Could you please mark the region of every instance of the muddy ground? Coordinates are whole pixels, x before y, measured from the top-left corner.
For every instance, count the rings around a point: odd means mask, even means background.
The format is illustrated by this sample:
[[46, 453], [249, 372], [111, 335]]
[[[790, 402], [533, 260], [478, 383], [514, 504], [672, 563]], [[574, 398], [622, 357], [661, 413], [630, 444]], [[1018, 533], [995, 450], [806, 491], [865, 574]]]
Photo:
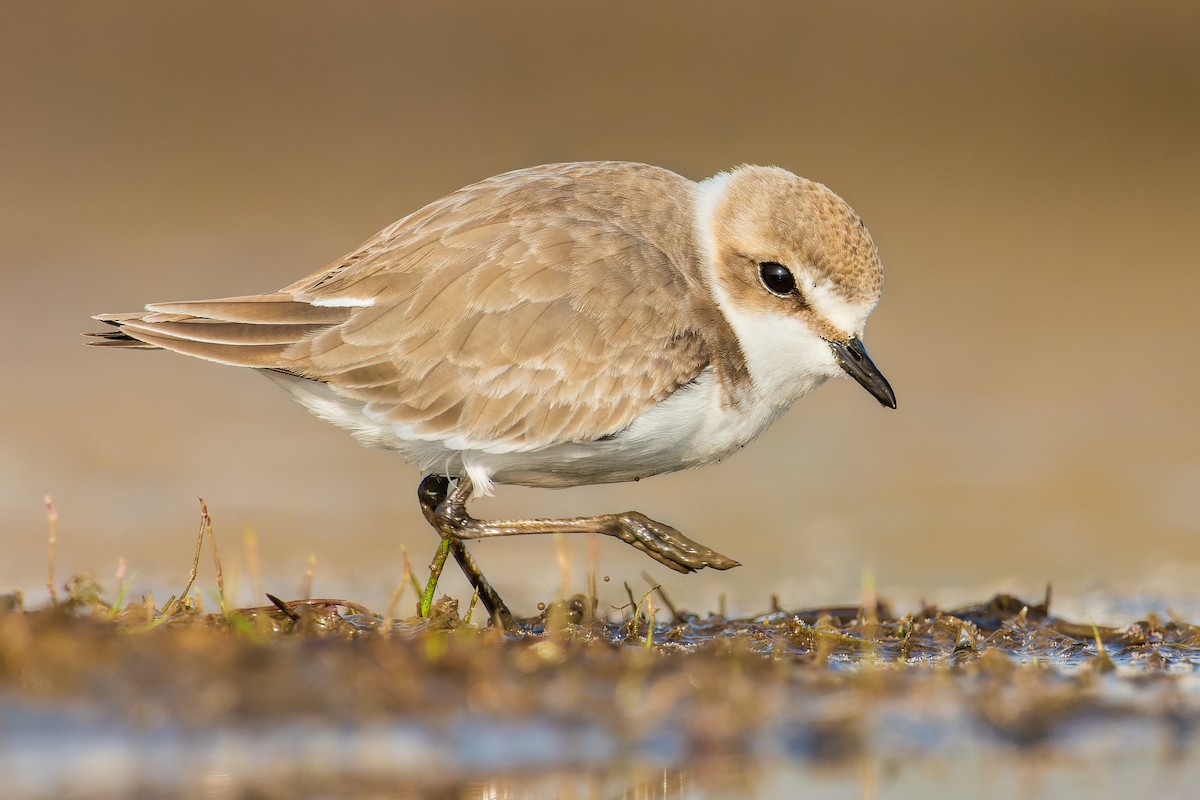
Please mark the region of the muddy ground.
[[220, 610], [220, 591], [211, 589], [207, 611], [198, 591], [160, 605], [123, 585], [116, 600], [89, 578], [77, 577], [48, 605], [26, 610], [19, 595], [7, 595], [0, 618], [0, 768], [12, 797], [767, 797], [805, 786], [812, 797], [950, 796], [969, 780], [973, 796], [1122, 796], [1122, 779], [1162, 797], [1185, 796], [1194, 779], [1200, 712], [1195, 671], [1200, 659], [1200, 628], [1182, 619], [1147, 618], [1118, 628], [1055, 617], [1048, 598], [1030, 601], [1002, 595], [966, 608], [893, 610], [882, 600], [856, 608], [780, 609], [738, 620], [674, 609], [661, 593], [633, 594], [630, 606], [603, 610], [582, 594], [550, 605], [513, 635], [489, 624], [480, 611], [443, 596], [427, 617], [379, 613], [342, 599], [281, 600], [262, 607]]

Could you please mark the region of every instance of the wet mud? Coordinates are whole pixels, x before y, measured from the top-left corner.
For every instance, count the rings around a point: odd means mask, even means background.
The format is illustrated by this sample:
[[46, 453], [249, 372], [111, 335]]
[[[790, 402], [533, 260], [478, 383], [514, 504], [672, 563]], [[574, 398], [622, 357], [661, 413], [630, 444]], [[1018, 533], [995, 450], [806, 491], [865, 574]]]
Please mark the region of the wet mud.
[[1023, 765], [1078, 763], [1084, 775], [1117, 754], [1141, 753], [1137, 773], [1152, 784], [1193, 768], [1200, 711], [1195, 673], [1200, 656], [1200, 628], [1180, 619], [1147, 618], [1119, 628], [1057, 618], [1046, 599], [1034, 602], [1003, 595], [969, 607], [896, 612], [880, 601], [865, 608], [781, 609], [737, 620], [671, 609], [668, 598], [649, 593], [622, 609], [601, 611], [584, 595], [550, 604], [513, 636], [443, 596], [428, 617], [390, 618], [347, 599], [311, 599], [208, 612], [195, 597], [157, 607], [150, 597], [116, 603], [88, 578], [75, 578], [55, 604], [25, 610], [18, 595], [5, 596], [0, 617], [0, 768], [14, 797], [383, 797], [773, 797], [772, 782], [846, 780], [853, 796], [884, 796], [916, 764], [937, 760], [940, 778], [1008, 758]]

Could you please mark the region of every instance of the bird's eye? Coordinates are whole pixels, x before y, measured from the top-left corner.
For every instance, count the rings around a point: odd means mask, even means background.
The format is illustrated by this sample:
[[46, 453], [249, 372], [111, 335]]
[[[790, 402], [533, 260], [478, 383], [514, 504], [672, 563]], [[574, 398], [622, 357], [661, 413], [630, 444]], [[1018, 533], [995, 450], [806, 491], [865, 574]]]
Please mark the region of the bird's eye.
[[763, 285], [774, 294], [785, 296], [795, 291], [796, 285], [794, 277], [788, 268], [776, 262], [762, 262], [760, 266], [760, 275]]

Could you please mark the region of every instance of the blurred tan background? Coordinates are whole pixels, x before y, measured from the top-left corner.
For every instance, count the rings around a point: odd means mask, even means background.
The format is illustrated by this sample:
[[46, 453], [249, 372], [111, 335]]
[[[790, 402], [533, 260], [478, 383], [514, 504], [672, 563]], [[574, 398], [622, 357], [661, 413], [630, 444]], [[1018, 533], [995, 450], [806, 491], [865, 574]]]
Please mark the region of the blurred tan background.
[[[838, 381], [805, 400], [755, 444], [721, 466], [625, 485], [563, 491], [510, 489], [473, 507], [479, 516], [569, 514], [637, 508], [744, 562], [733, 572], [677, 576], [616, 541], [599, 543], [605, 602], [622, 603], [620, 584], [647, 569], [682, 604], [706, 611], [725, 593], [733, 610], [762, 611], [772, 591], [787, 605], [855, 600], [866, 565], [886, 595], [970, 601], [995, 588], [1036, 594], [1050, 581], [1060, 596], [1099, 591], [1193, 594], [1200, 563], [1200, 317], [1200, 7], [1190, 3], [831, 4], [825, 3], [315, 3], [289, 2], [6, 2], [0, 34], [0, 306], [7, 334], [0, 408], [0, 587], [43, 591], [46, 492], [60, 510], [59, 576], [86, 569], [107, 580], [123, 555], [143, 587], [178, 589], [190, 559], [201, 494], [211, 505], [228, 570], [238, 571], [243, 530], [257, 531], [268, 591], [294, 595], [310, 554], [317, 556], [316, 592], [383, 604], [398, 579], [402, 543], [421, 566], [436, 546], [415, 505], [416, 470], [315, 420], [260, 376], [167, 354], [86, 350], [78, 339], [93, 313], [136, 309], [147, 302], [271, 291], [338, 257], [383, 226], [456, 187], [511, 168], [572, 159], [650, 161], [698, 179], [742, 162], [778, 164], [832, 186], [863, 215], [884, 257], [889, 282], [865, 341], [898, 393], [899, 411], [886, 412], [851, 381]], [[476, 543], [478, 559], [520, 612], [554, 595], [561, 581], [553, 541]], [[571, 544], [572, 590], [583, 590], [587, 547]], [[466, 593], [456, 575], [445, 589]]]

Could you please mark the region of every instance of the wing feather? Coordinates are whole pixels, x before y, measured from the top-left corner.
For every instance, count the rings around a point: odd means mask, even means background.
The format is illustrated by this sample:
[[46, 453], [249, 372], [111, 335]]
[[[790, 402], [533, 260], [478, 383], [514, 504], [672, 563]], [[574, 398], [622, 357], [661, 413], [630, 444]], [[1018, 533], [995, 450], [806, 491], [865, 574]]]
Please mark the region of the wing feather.
[[[440, 442], [446, 447], [512, 452], [604, 437], [626, 428], [637, 416], [700, 373], [710, 361], [707, 343], [692, 323], [697, 287], [690, 182], [668, 171], [642, 165], [597, 162], [543, 167], [501, 175], [455, 192], [386, 228], [347, 256], [280, 291], [266, 295], [152, 305], [143, 313], [105, 316], [135, 346], [157, 346], [224, 363], [285, 371], [326, 384], [341, 396], [362, 402], [370, 419], [395, 426], [398, 435]], [[96, 343], [121, 343], [107, 336]]]

